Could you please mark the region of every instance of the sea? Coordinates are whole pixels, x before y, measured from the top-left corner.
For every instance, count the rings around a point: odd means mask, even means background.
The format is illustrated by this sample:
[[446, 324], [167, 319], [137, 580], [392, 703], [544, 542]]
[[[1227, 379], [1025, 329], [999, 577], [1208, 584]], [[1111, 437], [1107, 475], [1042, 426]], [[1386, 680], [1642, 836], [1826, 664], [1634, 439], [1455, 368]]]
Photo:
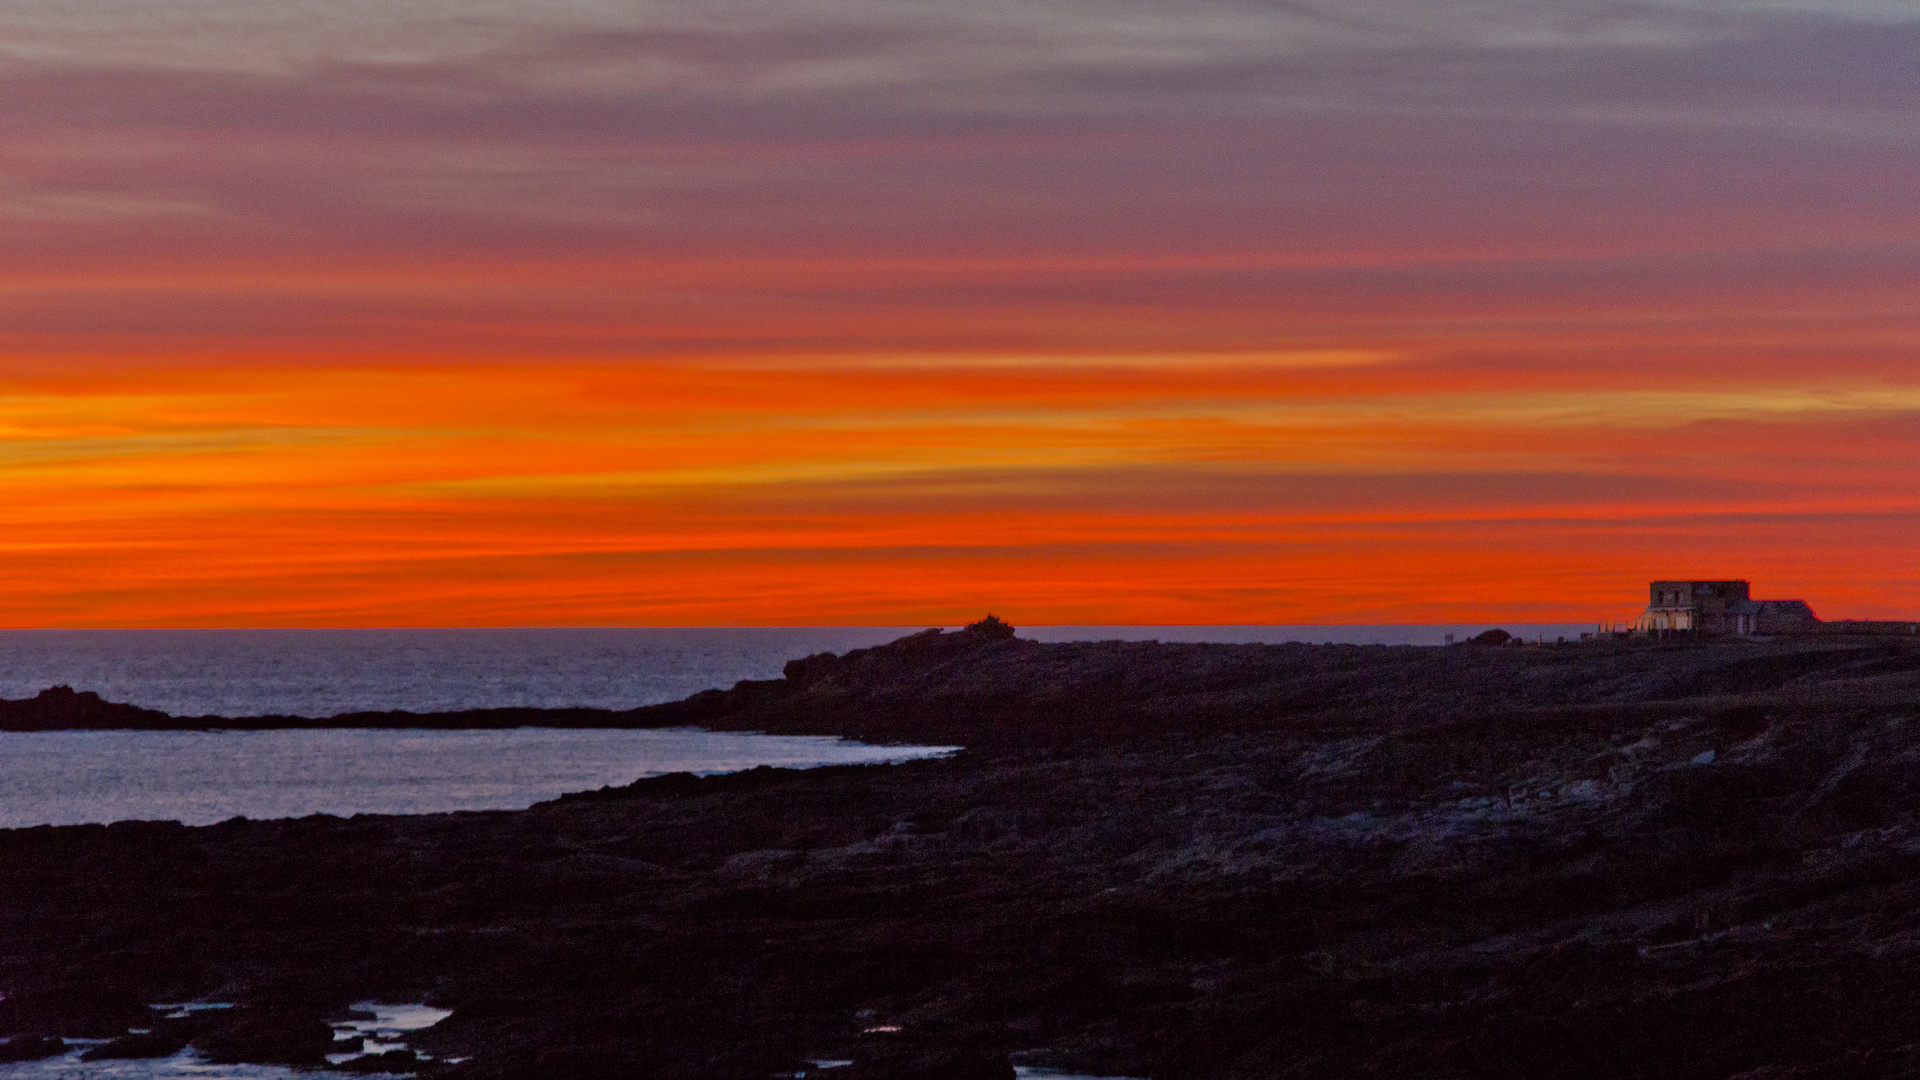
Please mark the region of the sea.
[[[0, 698], [26, 698], [53, 684], [97, 692], [104, 698], [184, 716], [286, 715], [322, 718], [352, 711], [401, 709], [422, 712], [517, 706], [624, 709], [673, 700], [745, 679], [777, 679], [787, 659], [883, 644], [922, 627], [866, 626], [860, 627], [495, 629], [214, 629], [0, 630]], [[1183, 625], [1179, 626], [1044, 626], [1019, 628], [1019, 636], [1041, 641], [1140, 640], [1241, 643], [1293, 642], [1438, 646], [1491, 628], [1486, 625]], [[1592, 624], [1503, 624], [1503, 629], [1529, 640], [1575, 639]]]
[[[571, 792], [614, 786], [669, 772], [722, 773], [765, 765], [800, 768], [831, 764], [887, 763], [952, 753], [955, 746], [870, 746], [844, 739], [698, 731], [521, 728], [504, 730], [350, 729], [221, 730], [217, 717], [272, 715], [324, 718], [351, 711], [404, 710], [419, 713], [506, 706], [628, 708], [671, 700], [745, 679], [776, 678], [789, 658], [882, 644], [920, 628], [870, 627], [593, 629], [0, 630], [0, 697], [19, 699], [56, 684], [180, 716], [210, 718], [204, 731], [0, 732], [0, 829], [158, 819], [203, 825], [228, 819], [520, 809]], [[1485, 626], [1047, 626], [1020, 631], [1041, 641], [1130, 640], [1438, 645], [1472, 636]], [[1508, 626], [1528, 638], [1576, 637], [1586, 626]]]

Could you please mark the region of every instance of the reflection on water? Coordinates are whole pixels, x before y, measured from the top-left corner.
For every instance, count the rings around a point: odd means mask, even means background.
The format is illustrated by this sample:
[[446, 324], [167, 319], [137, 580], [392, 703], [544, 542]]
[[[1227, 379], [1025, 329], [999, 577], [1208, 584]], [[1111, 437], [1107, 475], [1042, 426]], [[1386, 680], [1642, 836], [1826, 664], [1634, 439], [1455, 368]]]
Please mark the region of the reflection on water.
[[322, 718], [350, 711], [403, 709], [420, 712], [515, 706], [625, 708], [678, 699], [705, 689], [731, 687], [737, 680], [778, 678], [785, 661], [823, 651], [839, 652], [883, 643], [920, 628], [814, 628], [554, 629], [0, 630], [0, 698], [21, 698], [58, 684], [182, 716], [242, 716], [276, 714]]
[[411, 814], [468, 810], [520, 809], [561, 794], [627, 784], [641, 777], [671, 772], [720, 773], [766, 765], [790, 767], [900, 761], [950, 752], [950, 747], [876, 747], [830, 737], [777, 736], [685, 730], [592, 730], [523, 728], [496, 731], [396, 729], [301, 729], [277, 731], [122, 731], [0, 732], [0, 828], [145, 820], [208, 824], [238, 816], [263, 819], [325, 814]]

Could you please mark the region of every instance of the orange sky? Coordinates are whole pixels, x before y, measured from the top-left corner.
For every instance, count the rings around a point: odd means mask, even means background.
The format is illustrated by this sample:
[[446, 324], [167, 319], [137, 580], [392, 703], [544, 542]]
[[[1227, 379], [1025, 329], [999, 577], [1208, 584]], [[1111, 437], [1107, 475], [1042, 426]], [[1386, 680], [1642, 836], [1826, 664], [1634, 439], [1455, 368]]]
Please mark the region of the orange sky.
[[0, 126], [0, 626], [952, 624], [991, 610], [1019, 623], [1580, 622], [1631, 618], [1651, 577], [1739, 576], [1837, 618], [1920, 614], [1920, 187], [1920, 17], [1882, 3], [1491, 8], [1387, 2], [1279, 9], [1141, 1], [945, 11], [905, 3], [614, 10], [589, 1], [308, 5], [237, 0], [84, 0], [1, 16]]

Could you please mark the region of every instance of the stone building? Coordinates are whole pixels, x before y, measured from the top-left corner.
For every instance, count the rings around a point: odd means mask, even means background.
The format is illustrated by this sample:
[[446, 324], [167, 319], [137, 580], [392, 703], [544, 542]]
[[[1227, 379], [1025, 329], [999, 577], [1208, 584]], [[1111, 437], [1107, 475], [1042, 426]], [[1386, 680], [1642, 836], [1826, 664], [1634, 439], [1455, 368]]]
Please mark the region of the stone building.
[[1801, 632], [1809, 631], [1822, 623], [1802, 600], [1755, 600], [1749, 596], [1750, 584], [1744, 580], [1651, 581], [1649, 588], [1649, 605], [1632, 627], [1637, 632], [1688, 632], [1709, 636], [1743, 636]]

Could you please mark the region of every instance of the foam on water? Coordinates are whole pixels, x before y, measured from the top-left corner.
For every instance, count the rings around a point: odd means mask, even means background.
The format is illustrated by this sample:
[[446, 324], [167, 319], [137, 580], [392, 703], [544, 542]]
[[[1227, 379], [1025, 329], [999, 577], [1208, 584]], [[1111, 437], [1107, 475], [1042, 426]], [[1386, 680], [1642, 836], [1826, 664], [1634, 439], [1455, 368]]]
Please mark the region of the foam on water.
[[[190, 1048], [164, 1058], [81, 1061], [81, 1055], [106, 1039], [69, 1040], [67, 1053], [37, 1061], [0, 1064], [0, 1080], [289, 1080], [316, 1075], [313, 1071], [279, 1066], [213, 1064]], [[420, 1004], [357, 1003], [353, 1009], [364, 1016], [331, 1025], [342, 1045], [353, 1045], [357, 1050], [326, 1055], [329, 1064], [339, 1064], [368, 1054], [408, 1048], [404, 1037], [430, 1027], [451, 1015], [451, 1011]], [[154, 1007], [172, 1009], [176, 1016], [202, 1010], [231, 1008], [229, 1003], [189, 1003]]]
[[81, 1053], [105, 1040], [68, 1040], [72, 1047], [66, 1054], [38, 1061], [0, 1064], [0, 1080], [296, 1080], [313, 1074], [281, 1066], [251, 1065], [217, 1065], [206, 1061], [189, 1048], [167, 1058], [116, 1060], [85, 1062], [80, 1060]]
[[[420, 1004], [397, 1005], [371, 1002], [360, 1002], [351, 1007], [354, 1012], [366, 1015], [333, 1024], [337, 1044], [350, 1046], [355, 1049], [327, 1055], [328, 1063], [337, 1065], [371, 1054], [380, 1054], [408, 1048], [405, 1036], [428, 1028], [452, 1015], [451, 1011]], [[421, 1054], [423, 1060], [430, 1056]]]

